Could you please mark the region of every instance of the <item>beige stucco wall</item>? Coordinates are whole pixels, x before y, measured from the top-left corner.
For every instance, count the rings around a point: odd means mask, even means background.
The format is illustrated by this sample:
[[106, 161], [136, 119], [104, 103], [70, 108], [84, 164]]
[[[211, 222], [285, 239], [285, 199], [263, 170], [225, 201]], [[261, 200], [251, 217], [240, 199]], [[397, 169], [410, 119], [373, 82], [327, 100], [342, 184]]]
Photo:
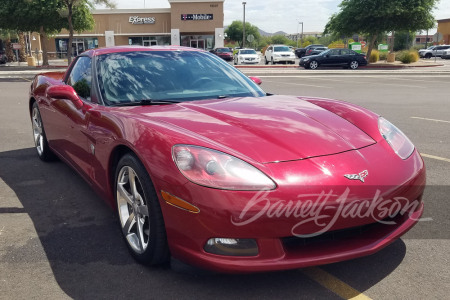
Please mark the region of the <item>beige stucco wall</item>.
[[443, 41], [441, 41], [445, 44], [450, 44], [450, 19], [446, 19], [444, 20], [438, 20], [438, 27], [437, 32], [441, 33], [443, 36]]
[[[175, 29], [180, 29], [181, 34], [186, 33], [213, 33], [216, 28], [223, 28], [224, 17], [223, 8], [223, 2], [209, 2], [187, 3], [171, 2], [171, 26]], [[213, 14], [213, 20], [181, 20], [182, 14]]]

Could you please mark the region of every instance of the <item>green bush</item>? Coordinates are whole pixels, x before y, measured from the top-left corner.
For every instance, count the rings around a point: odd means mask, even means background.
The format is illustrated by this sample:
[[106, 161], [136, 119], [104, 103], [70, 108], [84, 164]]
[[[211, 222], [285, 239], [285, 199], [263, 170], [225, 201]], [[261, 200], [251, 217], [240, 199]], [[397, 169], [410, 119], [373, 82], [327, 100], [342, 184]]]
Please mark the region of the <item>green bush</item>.
[[405, 64], [416, 62], [419, 60], [419, 56], [416, 50], [405, 50], [403, 51], [397, 52], [396, 56], [396, 60], [400, 61]]
[[379, 52], [379, 60], [385, 60], [383, 61], [387, 60], [387, 56], [389, 52], [387, 51], [381, 51], [383, 52]]
[[379, 58], [380, 58], [379, 51], [375, 50], [372, 50], [371, 54], [369, 58], [369, 62], [371, 63], [375, 63], [378, 62]]

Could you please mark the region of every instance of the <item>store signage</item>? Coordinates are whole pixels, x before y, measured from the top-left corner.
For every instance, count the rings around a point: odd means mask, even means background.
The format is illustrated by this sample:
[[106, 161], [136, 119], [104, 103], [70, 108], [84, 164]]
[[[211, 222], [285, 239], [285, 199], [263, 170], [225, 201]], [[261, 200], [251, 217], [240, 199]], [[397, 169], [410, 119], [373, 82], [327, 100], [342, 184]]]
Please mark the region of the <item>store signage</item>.
[[129, 18], [129, 22], [135, 25], [150, 24], [155, 24], [155, 17], [144, 17], [134, 16], [130, 16]]
[[181, 15], [181, 19], [182, 21], [193, 20], [213, 20], [213, 14], [183, 14]]

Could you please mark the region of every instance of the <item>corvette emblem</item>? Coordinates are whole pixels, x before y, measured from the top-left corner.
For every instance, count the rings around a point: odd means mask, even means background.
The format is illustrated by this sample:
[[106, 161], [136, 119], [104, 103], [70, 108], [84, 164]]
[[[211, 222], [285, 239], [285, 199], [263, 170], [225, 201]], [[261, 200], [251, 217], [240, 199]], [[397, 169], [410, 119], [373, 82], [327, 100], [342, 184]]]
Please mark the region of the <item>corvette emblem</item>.
[[365, 178], [368, 176], [368, 172], [366, 169], [358, 174], [347, 174], [343, 176], [351, 180], [359, 180], [364, 183], [365, 182]]

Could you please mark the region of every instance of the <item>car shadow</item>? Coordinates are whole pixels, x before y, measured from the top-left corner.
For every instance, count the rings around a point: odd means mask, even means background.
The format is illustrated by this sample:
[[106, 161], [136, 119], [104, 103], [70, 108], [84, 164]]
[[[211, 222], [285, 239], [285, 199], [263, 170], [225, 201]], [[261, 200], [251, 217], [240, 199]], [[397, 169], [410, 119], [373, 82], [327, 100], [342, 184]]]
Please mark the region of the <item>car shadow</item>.
[[[61, 162], [45, 163], [39, 160], [33, 148], [29, 148], [0, 153], [0, 177], [16, 194], [23, 207], [0, 208], [0, 214], [13, 213], [27, 213], [31, 219], [49, 262], [56, 280], [62, 290], [71, 298], [119, 299], [140, 296], [147, 298], [276, 298], [316, 298], [339, 299], [336, 295], [308, 277], [300, 270], [242, 275], [219, 274], [197, 269], [172, 259], [172, 265], [153, 268], [140, 265], [133, 260], [124, 243], [114, 211], [92, 191], [87, 183], [70, 168]], [[326, 266], [324, 268], [332, 273], [343, 271], [348, 278], [353, 278], [351, 285], [363, 292], [379, 282], [398, 267], [404, 258], [407, 248], [401, 239], [390, 246], [371, 256]], [[2, 257], [3, 261], [26, 252], [31, 245], [26, 244], [21, 246], [8, 246], [3, 252]]]

